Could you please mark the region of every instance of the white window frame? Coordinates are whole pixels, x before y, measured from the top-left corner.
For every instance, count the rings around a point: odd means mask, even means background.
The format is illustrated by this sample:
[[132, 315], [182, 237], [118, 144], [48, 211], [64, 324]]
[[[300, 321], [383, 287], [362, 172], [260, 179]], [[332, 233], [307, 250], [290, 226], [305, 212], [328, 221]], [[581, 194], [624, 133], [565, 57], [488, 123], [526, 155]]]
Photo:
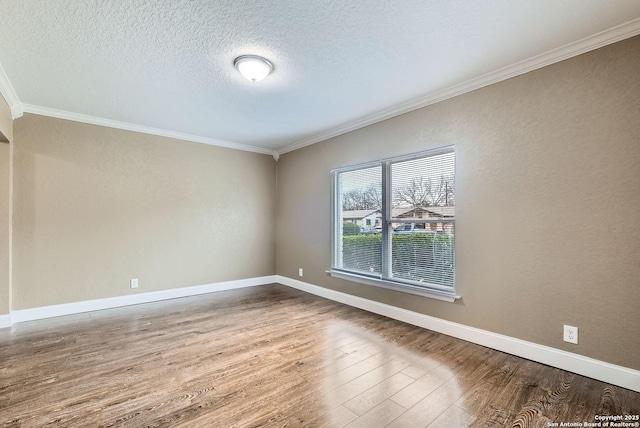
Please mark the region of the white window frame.
[[[331, 208], [332, 212], [331, 221], [332, 232], [331, 247], [332, 255], [331, 259], [332, 267], [328, 273], [333, 277], [422, 296], [444, 301], [451, 302], [461, 298], [455, 291], [455, 253], [454, 257], [454, 286], [450, 287], [436, 284], [425, 284], [391, 277], [391, 255], [392, 225], [391, 203], [392, 199], [390, 178], [392, 164], [422, 158], [430, 157], [455, 152], [454, 145], [440, 148], [381, 160], [362, 164], [338, 168], [331, 171], [332, 179], [332, 199]], [[343, 265], [341, 260], [342, 224], [340, 216], [342, 208], [339, 174], [346, 172], [369, 168], [381, 166], [382, 192], [382, 270], [381, 274], [370, 274], [339, 268]], [[455, 218], [446, 221], [455, 225]], [[394, 223], [403, 222], [399, 219], [393, 219]], [[454, 234], [454, 252], [455, 250], [455, 232]], [[415, 220], [408, 220], [405, 222], [415, 222]]]

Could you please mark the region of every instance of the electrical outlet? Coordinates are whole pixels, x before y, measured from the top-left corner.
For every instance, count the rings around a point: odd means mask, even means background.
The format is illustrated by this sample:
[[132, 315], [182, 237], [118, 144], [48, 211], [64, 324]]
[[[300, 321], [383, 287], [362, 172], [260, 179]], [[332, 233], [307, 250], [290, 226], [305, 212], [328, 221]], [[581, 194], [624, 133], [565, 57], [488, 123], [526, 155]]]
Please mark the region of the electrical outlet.
[[299, 277], [303, 277], [303, 268], [299, 268], [299, 269], [298, 273]]
[[564, 326], [564, 335], [563, 339], [566, 343], [567, 342], [575, 344], [578, 344], [578, 328], [573, 326], [565, 325]]
[[133, 289], [138, 288], [138, 280], [137, 278], [135, 279], [131, 279], [130, 282], [130, 288]]

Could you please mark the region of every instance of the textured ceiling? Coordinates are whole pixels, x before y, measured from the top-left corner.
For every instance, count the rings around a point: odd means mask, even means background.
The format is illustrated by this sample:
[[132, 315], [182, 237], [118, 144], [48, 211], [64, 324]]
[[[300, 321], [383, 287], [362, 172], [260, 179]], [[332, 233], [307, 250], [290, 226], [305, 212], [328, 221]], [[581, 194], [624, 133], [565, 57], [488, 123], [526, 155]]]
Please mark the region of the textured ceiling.
[[[24, 111], [83, 115], [199, 138], [207, 142], [249, 146], [257, 151], [288, 150], [390, 115], [385, 113], [456, 85], [629, 22], [640, 22], [640, 0], [403, 0], [314, 1], [296, 0], [0, 0], [0, 63]], [[274, 62], [274, 73], [255, 85], [243, 79], [233, 67], [233, 59], [242, 54], [259, 54]]]

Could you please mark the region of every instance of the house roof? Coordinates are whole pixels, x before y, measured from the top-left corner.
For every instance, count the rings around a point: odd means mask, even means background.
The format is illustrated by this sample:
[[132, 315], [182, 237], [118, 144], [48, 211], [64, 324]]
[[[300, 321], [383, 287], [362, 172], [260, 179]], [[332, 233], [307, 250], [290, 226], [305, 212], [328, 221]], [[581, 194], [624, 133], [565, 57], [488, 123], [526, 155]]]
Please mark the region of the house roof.
[[431, 207], [401, 208], [397, 208], [392, 210], [392, 218], [402, 218], [412, 217], [411, 214], [416, 212], [421, 211], [428, 213], [429, 217], [451, 217], [455, 216], [455, 206], [433, 206]]
[[342, 218], [345, 219], [359, 219], [367, 217], [377, 212], [380, 213], [380, 211], [378, 210], [344, 210], [346, 211], [342, 211]]
[[[392, 211], [392, 218], [410, 218], [414, 217], [415, 213], [421, 211], [427, 213], [427, 218], [432, 217], [455, 217], [455, 206], [435, 206], [433, 207], [401, 208], [394, 208]], [[369, 216], [377, 212], [380, 216], [380, 210], [344, 210], [342, 213], [342, 219], [361, 219]]]

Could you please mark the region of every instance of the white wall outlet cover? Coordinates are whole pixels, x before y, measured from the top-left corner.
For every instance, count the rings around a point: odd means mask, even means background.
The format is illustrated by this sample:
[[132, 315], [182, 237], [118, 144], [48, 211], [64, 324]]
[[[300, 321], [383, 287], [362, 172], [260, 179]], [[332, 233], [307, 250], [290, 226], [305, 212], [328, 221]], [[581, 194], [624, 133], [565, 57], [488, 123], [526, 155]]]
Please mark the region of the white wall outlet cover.
[[131, 279], [130, 282], [130, 286], [133, 290], [133, 288], [138, 288], [138, 279]]
[[563, 339], [566, 343], [567, 342], [575, 344], [578, 344], [578, 328], [574, 326], [564, 325], [564, 330]]

